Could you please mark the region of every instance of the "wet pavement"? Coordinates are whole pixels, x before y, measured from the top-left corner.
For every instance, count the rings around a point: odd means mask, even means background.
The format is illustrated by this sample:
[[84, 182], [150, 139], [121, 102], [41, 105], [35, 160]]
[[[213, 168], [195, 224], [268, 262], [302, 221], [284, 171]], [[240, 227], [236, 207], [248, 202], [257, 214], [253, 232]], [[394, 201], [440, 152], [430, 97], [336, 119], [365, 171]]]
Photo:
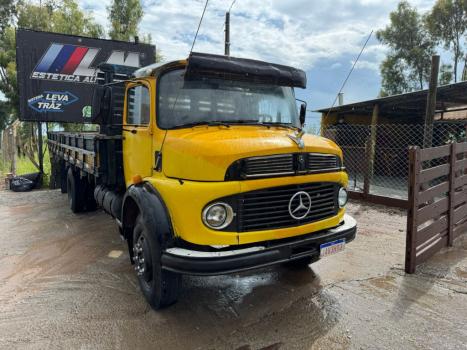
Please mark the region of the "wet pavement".
[[55, 349], [266, 349], [467, 349], [467, 234], [457, 240], [454, 248], [446, 249], [420, 268], [415, 275], [404, 275], [403, 268], [405, 241], [405, 214], [399, 210], [353, 203], [349, 204], [349, 212], [358, 220], [359, 232], [357, 239], [348, 245], [345, 252], [324, 259], [303, 270], [290, 270], [282, 266], [228, 276], [206, 277], [185, 277], [179, 302], [168, 309], [156, 312], [150, 309], [141, 295], [126, 249], [111, 218], [100, 211], [78, 215], [72, 214], [67, 207], [66, 196], [56, 191], [38, 191], [30, 193], [0, 192], [0, 348]]

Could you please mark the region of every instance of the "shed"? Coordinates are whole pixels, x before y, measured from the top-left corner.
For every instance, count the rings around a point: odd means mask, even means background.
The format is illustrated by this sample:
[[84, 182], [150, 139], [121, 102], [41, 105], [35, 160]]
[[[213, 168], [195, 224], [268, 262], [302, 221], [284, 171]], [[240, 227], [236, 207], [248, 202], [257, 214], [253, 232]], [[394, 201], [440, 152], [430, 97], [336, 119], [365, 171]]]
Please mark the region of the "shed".
[[[427, 131], [424, 124], [428, 94], [428, 90], [419, 91], [326, 108], [318, 110], [322, 115], [321, 122], [321, 135], [334, 140], [343, 149], [345, 165], [349, 174], [351, 189], [362, 192], [367, 196], [372, 194], [403, 199], [407, 199], [407, 185], [408, 165], [407, 150], [409, 146], [422, 146]], [[434, 125], [430, 133], [430, 142], [433, 147], [457, 141], [466, 141], [467, 127], [467, 81], [458, 83], [442, 86], [437, 89], [437, 100]]]
[[[322, 114], [321, 125], [324, 126], [336, 124], [357, 124], [361, 125], [378, 124], [423, 124], [426, 110], [428, 90], [421, 90], [413, 92], [385, 97], [328, 108], [324, 108], [317, 111]], [[451, 120], [448, 115], [456, 112], [456, 120], [463, 120], [467, 121], [467, 81], [437, 87], [436, 120]]]

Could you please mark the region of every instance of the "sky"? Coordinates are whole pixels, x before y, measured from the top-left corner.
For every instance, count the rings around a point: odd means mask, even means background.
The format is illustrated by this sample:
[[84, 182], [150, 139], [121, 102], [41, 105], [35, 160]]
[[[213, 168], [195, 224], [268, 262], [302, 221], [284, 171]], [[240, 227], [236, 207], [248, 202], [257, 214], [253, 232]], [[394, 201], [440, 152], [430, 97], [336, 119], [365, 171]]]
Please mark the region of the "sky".
[[[306, 70], [308, 82], [307, 89], [297, 89], [296, 96], [307, 101], [309, 111], [330, 106], [370, 32], [384, 28], [389, 20], [389, 13], [397, 7], [398, 0], [342, 0], [326, 1], [304, 0], [236, 0], [231, 10], [231, 56], [257, 59], [294, 66]], [[141, 33], [151, 33], [156, 49], [160, 50], [166, 61], [184, 58], [188, 55], [205, 2], [205, 0], [142, 0], [144, 15], [139, 28]], [[379, 66], [386, 53], [386, 48], [380, 45], [373, 34], [343, 92], [345, 103], [374, 98], [378, 95], [380, 88]], [[233, 0], [210, 0], [199, 32], [194, 51], [223, 54], [224, 16]], [[107, 10], [110, 0], [82, 0], [78, 3], [84, 9], [92, 12], [97, 22], [108, 28]], [[435, 1], [419, 0], [408, 1], [422, 12], [431, 8]], [[308, 124], [312, 124], [320, 115], [309, 113]]]
[[[389, 23], [389, 13], [397, 7], [398, 0], [342, 0], [326, 1], [304, 0], [236, 0], [231, 11], [231, 56], [257, 59], [294, 66], [306, 70], [309, 85], [306, 90], [297, 89], [296, 96], [307, 101], [309, 111], [330, 106], [357, 56], [371, 31], [383, 28]], [[142, 0], [144, 16], [140, 25], [140, 33], [150, 33], [156, 46], [168, 61], [187, 57], [205, 2], [204, 0]], [[381, 46], [373, 35], [343, 91], [345, 103], [374, 98], [378, 95], [380, 88], [379, 66], [386, 53], [385, 47]], [[233, 0], [210, 0], [199, 32], [194, 51], [222, 54], [224, 47], [224, 15]], [[108, 28], [106, 8], [111, 0], [84, 0], [79, 2], [85, 10], [92, 11], [99, 23]], [[423, 12], [431, 8], [434, 1], [416, 0], [409, 2]], [[318, 121], [319, 114], [309, 113], [307, 123], [312, 124]]]

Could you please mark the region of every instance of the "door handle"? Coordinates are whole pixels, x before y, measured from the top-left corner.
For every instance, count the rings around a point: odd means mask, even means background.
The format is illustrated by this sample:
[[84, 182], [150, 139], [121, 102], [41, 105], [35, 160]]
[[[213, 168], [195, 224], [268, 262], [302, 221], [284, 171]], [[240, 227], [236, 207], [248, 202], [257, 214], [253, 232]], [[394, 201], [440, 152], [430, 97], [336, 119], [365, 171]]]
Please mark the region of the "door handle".
[[129, 130], [131, 129], [126, 129], [122, 128], [122, 131], [132, 132], [130, 133], [135, 134], [138, 132], [136, 131], [138, 130], [134, 129]]

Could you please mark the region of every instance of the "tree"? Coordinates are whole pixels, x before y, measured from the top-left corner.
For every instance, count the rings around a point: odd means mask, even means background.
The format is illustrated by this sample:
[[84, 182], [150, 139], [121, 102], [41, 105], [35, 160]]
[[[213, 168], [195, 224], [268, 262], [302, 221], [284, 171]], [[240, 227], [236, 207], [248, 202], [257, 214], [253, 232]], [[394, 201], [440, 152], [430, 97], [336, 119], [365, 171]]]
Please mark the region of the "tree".
[[0, 101], [0, 132], [5, 129], [8, 124], [9, 126], [11, 115], [11, 111], [10, 111], [8, 103], [7, 103], [4, 101]]
[[[0, 17], [0, 24], [6, 26], [0, 33], [0, 91], [4, 93], [6, 101], [2, 102], [1, 109], [10, 112], [8, 118], [0, 118], [0, 128], [18, 118], [19, 101], [17, 90], [16, 65], [16, 54], [15, 31], [16, 27], [70, 34], [98, 37], [103, 35], [103, 28], [94, 22], [91, 15], [82, 11], [74, 0], [55, 0], [43, 1], [41, 5], [21, 1], [15, 2], [0, 0], [2, 3], [15, 4], [14, 10], [10, 8], [8, 13], [4, 15], [3, 8]], [[37, 129], [35, 123], [22, 123], [19, 133], [18, 145], [34, 165], [38, 166], [34, 156], [37, 148]]]
[[[82, 35], [94, 37], [98, 37], [103, 35], [103, 28], [94, 22], [91, 15], [80, 10], [77, 4], [74, 0], [63, 0], [59, 1], [44, 1], [42, 6], [24, 2], [18, 2], [13, 10], [9, 12], [9, 16], [14, 16], [3, 22], [8, 24], [0, 34], [0, 89], [4, 94], [10, 109], [16, 118], [18, 114], [18, 102], [16, 75], [16, 54], [15, 31], [16, 27], [78, 35]], [[2, 12], [0, 18], [4, 17]]]
[[57, 10], [52, 12], [52, 19], [53, 31], [67, 34], [87, 36], [95, 38], [99, 38], [104, 36], [104, 30], [102, 26], [96, 23], [91, 15], [82, 11], [74, 0], [62, 0], [62, 1], [57, 8]]
[[[143, 12], [140, 0], [130, 0], [126, 1], [120, 0], [113, 0], [112, 4], [107, 8], [110, 25], [109, 35], [111, 39], [126, 41], [131, 41], [134, 37], [138, 36], [141, 42], [148, 44], [152, 44], [152, 37], [150, 33], [143, 34], [141, 35], [138, 30], [138, 26], [143, 16]], [[155, 62], [162, 62], [164, 58], [159, 49], [157, 50], [154, 58]]]
[[10, 24], [16, 9], [15, 2], [16, 1], [10, 0], [0, 0], [0, 32], [3, 32], [8, 25]]
[[[156, 54], [155, 52], [154, 62], [157, 63], [163, 62], [166, 59], [158, 48], [156, 48]], [[145, 34], [144, 33], [141, 39], [141, 40], [143, 43], [150, 44], [152, 43], [152, 35], [149, 33]]]
[[452, 50], [454, 71], [453, 72], [454, 82], [457, 82], [458, 74], [458, 65], [464, 54], [462, 47], [464, 36], [467, 32], [467, 0], [437, 0], [437, 1], [429, 14], [424, 19], [426, 26], [436, 42], [442, 44], [446, 50]]
[[[391, 58], [406, 68], [402, 71], [406, 81], [405, 88], [411, 88], [415, 86], [422, 90], [429, 76], [431, 57], [434, 52], [435, 44], [425, 27], [424, 29], [422, 18], [415, 8], [411, 7], [407, 1], [401, 1], [398, 5], [397, 10], [390, 13], [390, 24], [384, 29], [378, 31], [376, 35], [379, 41], [384, 44], [389, 46]], [[383, 75], [392, 70], [386, 71], [382, 70], [383, 80], [388, 79]]]
[[450, 84], [453, 80], [453, 69], [452, 65], [448, 64], [442, 64], [440, 68], [439, 77], [439, 85], [446, 85]]
[[118, 40], [129, 41], [136, 36], [138, 36], [138, 26], [143, 16], [143, 12], [140, 0], [113, 0], [111, 5], [107, 8], [109, 12], [109, 20], [111, 27], [109, 31], [109, 35], [111, 39]]
[[8, 107], [14, 115], [17, 115], [19, 99], [18, 101], [16, 78], [16, 66], [15, 59], [16, 61], [15, 42], [15, 31], [13, 27], [9, 26], [0, 35], [0, 91], [2, 91], [6, 98], [6, 103], [10, 106]]
[[409, 82], [406, 76], [407, 67], [404, 61], [397, 58], [396, 56], [388, 55], [381, 65], [380, 68], [382, 79], [382, 85], [380, 95], [382, 97], [399, 94], [403, 93], [410, 90]]

